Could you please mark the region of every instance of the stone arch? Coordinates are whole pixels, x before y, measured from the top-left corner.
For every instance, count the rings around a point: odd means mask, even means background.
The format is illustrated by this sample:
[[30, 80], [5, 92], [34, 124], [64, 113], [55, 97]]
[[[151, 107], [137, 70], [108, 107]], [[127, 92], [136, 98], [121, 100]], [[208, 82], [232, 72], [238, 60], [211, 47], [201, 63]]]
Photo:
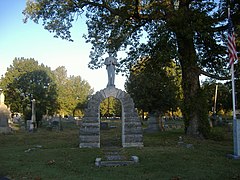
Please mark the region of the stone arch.
[[100, 148], [100, 103], [106, 98], [111, 96], [119, 99], [122, 105], [122, 147], [143, 147], [143, 139], [141, 123], [132, 99], [129, 94], [121, 90], [114, 87], [108, 87], [104, 89], [97, 92], [92, 96], [88, 102], [88, 106], [85, 110], [85, 114], [82, 121], [80, 128], [80, 142], [79, 147], [82, 148], [89, 147], [93, 147]]

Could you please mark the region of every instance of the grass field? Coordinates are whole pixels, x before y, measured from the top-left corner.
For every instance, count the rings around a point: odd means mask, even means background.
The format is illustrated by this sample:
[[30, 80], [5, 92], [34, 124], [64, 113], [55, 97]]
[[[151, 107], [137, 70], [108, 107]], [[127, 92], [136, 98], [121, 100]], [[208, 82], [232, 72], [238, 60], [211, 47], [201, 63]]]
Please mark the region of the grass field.
[[[172, 179], [191, 179], [196, 180], [201, 179], [211, 180], [240, 179], [240, 160], [227, 159], [226, 154], [233, 153], [232, 133], [224, 128], [216, 128], [214, 137], [221, 133], [221, 138], [214, 138], [217, 140], [203, 140], [190, 138], [185, 136], [182, 129], [168, 131], [150, 134], [144, 134], [144, 148], [126, 148], [122, 151], [129, 155], [135, 155], [139, 157], [140, 162], [136, 165], [113, 167], [96, 167], [94, 163], [96, 157], [101, 157], [103, 153], [102, 148], [98, 149], [82, 149], [78, 148], [79, 142], [79, 126], [63, 124], [64, 131], [47, 131], [46, 128], [40, 128], [37, 132], [31, 133], [19, 130], [10, 135], [0, 135], [0, 177], [4, 176], [16, 180], [26, 180], [30, 179], [39, 180], [68, 180], [91, 179], [141, 179], [150, 180], [161, 179], [165, 180]], [[183, 137], [185, 143], [194, 145], [192, 147], [178, 146], [178, 140], [179, 136]]]

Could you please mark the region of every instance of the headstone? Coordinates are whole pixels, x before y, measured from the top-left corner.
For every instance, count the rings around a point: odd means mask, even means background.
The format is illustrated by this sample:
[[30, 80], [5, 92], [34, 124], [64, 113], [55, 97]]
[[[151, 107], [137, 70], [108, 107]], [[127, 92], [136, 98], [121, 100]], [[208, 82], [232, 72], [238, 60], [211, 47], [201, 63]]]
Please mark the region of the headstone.
[[31, 119], [28, 120], [26, 120], [26, 130], [29, 131], [31, 126], [31, 122], [32, 124]]
[[148, 123], [148, 127], [145, 129], [143, 130], [146, 132], [152, 133], [157, 132], [161, 131], [160, 130], [158, 119], [158, 118], [154, 113], [150, 113], [149, 116]]
[[120, 150], [115, 148], [111, 149], [106, 148], [108, 149], [103, 149], [103, 151], [104, 157], [102, 158], [97, 157], [95, 160], [95, 165], [98, 167], [116, 167], [121, 166], [134, 165], [139, 163], [139, 159], [138, 156], [132, 155], [134, 156], [128, 157], [130, 156], [123, 152], [125, 151], [120, 151]]
[[9, 133], [11, 132], [11, 128], [10, 128], [8, 123], [10, 119], [10, 115], [11, 113], [10, 111], [4, 103], [4, 95], [2, 89], [0, 89], [0, 133]]
[[179, 138], [178, 145], [182, 147], [189, 148], [194, 148], [193, 145], [194, 144], [189, 144], [184, 142], [182, 136], [179, 136]]
[[49, 124], [47, 128], [49, 130], [53, 130], [53, 129], [61, 131], [63, 130], [62, 124], [62, 120], [61, 116], [57, 115], [57, 116], [52, 117], [49, 122]]

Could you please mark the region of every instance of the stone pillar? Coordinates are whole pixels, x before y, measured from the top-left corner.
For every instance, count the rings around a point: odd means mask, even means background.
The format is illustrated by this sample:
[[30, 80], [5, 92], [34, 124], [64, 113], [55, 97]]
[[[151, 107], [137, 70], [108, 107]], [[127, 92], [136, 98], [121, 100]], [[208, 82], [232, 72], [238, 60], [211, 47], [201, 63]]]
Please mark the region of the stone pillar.
[[0, 89], [0, 104], [4, 104], [5, 97], [3, 93], [3, 91], [4, 90]]
[[234, 142], [234, 154], [235, 158], [240, 159], [240, 110], [236, 110], [236, 119], [234, 119], [233, 126], [233, 135], [234, 137], [233, 136]]
[[11, 112], [10, 111], [4, 103], [4, 98], [5, 100], [4, 95], [2, 89], [0, 89], [0, 133], [7, 133], [11, 132], [11, 128], [9, 126], [8, 121], [10, 120], [10, 116]]
[[240, 111], [238, 110], [236, 110], [236, 116], [233, 120], [233, 140], [234, 150], [233, 154], [227, 154], [227, 157], [234, 159], [240, 159]]
[[80, 127], [80, 134], [79, 139], [80, 137], [80, 142], [79, 147], [82, 148], [100, 148], [100, 109], [99, 111], [101, 101], [104, 99], [104, 98], [101, 93], [97, 92], [94, 96], [92, 96], [88, 103], [88, 105], [86, 109], [85, 110], [85, 114], [82, 120]]
[[36, 102], [34, 98], [32, 101], [32, 113], [30, 125], [29, 131], [33, 131], [36, 125], [36, 119], [35, 104]]

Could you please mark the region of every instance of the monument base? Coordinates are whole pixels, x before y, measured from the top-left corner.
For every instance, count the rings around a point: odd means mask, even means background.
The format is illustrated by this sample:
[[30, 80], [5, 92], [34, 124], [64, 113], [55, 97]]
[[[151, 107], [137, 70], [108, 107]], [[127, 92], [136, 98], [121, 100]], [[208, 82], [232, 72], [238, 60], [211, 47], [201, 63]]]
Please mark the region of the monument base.
[[240, 159], [240, 156], [232, 154], [227, 154], [227, 157], [231, 159], [236, 159], [236, 160]]
[[227, 157], [230, 159], [240, 159], [240, 156], [232, 154], [227, 154]]
[[79, 146], [79, 148], [100, 148], [100, 143], [80, 143]]
[[144, 147], [143, 143], [141, 142], [134, 142], [136, 143], [133, 142], [131, 143], [124, 143], [121, 145], [125, 148], [134, 147], [138, 147], [139, 148]]

